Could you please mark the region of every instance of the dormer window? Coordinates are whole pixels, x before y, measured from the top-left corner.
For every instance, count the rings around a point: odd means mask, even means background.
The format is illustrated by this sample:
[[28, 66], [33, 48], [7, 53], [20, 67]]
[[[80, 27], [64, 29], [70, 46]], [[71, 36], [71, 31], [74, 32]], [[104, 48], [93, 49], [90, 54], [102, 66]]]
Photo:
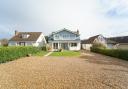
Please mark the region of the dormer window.
[[27, 38], [31, 35], [28, 34], [22, 34], [22, 38]]

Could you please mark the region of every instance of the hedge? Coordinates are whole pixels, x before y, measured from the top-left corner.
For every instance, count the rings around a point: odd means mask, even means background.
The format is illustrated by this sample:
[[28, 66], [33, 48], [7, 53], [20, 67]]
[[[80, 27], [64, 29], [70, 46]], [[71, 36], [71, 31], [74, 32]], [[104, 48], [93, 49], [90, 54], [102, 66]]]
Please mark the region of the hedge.
[[126, 60], [128, 60], [128, 50], [114, 49], [109, 49], [97, 48], [93, 48], [92, 46], [91, 51], [94, 52], [102, 54], [109, 56], [118, 58]]
[[5, 62], [14, 60], [21, 57], [24, 57], [29, 54], [34, 54], [40, 51], [40, 49], [36, 47], [1, 47], [0, 50], [0, 63], [4, 63]]

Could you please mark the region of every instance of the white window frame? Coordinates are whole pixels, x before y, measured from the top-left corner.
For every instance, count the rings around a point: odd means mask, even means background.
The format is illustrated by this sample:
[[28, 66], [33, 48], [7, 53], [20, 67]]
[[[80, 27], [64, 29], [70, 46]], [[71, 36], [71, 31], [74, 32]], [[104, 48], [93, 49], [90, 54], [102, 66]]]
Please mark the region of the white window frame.
[[77, 43], [71, 43], [71, 47], [77, 47]]

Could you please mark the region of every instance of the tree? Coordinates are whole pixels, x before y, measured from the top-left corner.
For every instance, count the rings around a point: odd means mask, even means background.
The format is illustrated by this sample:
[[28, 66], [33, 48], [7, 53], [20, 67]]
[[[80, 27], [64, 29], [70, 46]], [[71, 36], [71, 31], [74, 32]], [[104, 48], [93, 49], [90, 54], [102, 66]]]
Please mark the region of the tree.
[[92, 46], [92, 48], [104, 48], [105, 50], [106, 46], [107, 45], [100, 43], [94, 43]]
[[1, 45], [4, 46], [8, 46], [8, 39], [4, 39], [6, 38], [2, 39], [1, 40]]
[[48, 36], [45, 36], [46, 41], [48, 44]]

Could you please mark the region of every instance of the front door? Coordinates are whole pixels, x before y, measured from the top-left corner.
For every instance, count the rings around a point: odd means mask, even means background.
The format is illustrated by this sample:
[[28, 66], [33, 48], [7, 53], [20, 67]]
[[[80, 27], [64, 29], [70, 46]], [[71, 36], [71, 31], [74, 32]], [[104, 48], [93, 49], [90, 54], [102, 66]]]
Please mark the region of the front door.
[[61, 48], [65, 50], [68, 50], [68, 43], [61, 43]]
[[54, 49], [58, 49], [58, 43], [53, 43], [53, 47]]

